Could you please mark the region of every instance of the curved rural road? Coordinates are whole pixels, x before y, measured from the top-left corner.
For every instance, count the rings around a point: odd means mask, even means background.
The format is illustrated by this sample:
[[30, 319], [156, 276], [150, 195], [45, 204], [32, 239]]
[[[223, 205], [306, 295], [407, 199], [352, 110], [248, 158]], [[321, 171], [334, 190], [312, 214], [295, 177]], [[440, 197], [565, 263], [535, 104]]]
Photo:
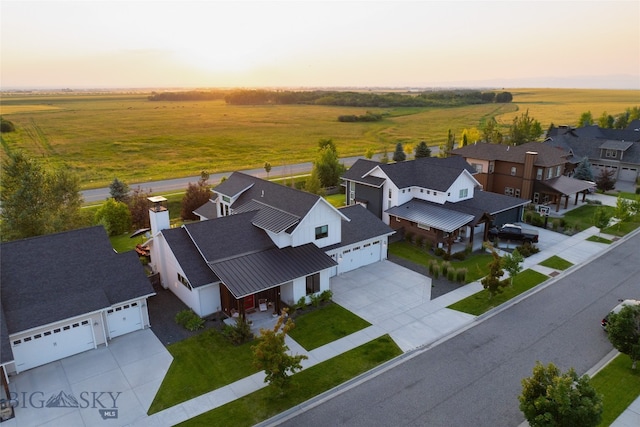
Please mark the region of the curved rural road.
[[[186, 189], [189, 183], [196, 183], [200, 178], [200, 176], [189, 177], [181, 178], [139, 183], [127, 183], [131, 189], [139, 186], [146, 190], [150, 190], [156, 194], [167, 194], [176, 191], [182, 191]], [[273, 166], [269, 174], [272, 177], [289, 177], [309, 173], [313, 167], [311, 162], [280, 166]], [[93, 189], [81, 191], [85, 203], [97, 202], [105, 200], [110, 197], [109, 188], [104, 188]], [[267, 174], [264, 168], [259, 168], [241, 171], [247, 174], [262, 178], [266, 178]], [[210, 175], [209, 182], [216, 185], [224, 176], [228, 176], [233, 172], [225, 172], [223, 173], [215, 173]], [[345, 166], [350, 167], [358, 158], [365, 158], [362, 156], [341, 158], [340, 160]]]
[[517, 395], [521, 392], [521, 379], [531, 375], [535, 362], [554, 363], [563, 371], [573, 366], [580, 376], [594, 366], [611, 351], [612, 347], [600, 326], [601, 317], [618, 303], [618, 299], [640, 297], [640, 233], [636, 233], [600, 256], [589, 261], [564, 275], [539, 291], [478, 322], [474, 326], [431, 348], [417, 351], [406, 360], [378, 373], [353, 382], [302, 405], [302, 409], [290, 411], [265, 422], [260, 425], [307, 426], [385, 426], [474, 427], [517, 426], [525, 420], [518, 407]]

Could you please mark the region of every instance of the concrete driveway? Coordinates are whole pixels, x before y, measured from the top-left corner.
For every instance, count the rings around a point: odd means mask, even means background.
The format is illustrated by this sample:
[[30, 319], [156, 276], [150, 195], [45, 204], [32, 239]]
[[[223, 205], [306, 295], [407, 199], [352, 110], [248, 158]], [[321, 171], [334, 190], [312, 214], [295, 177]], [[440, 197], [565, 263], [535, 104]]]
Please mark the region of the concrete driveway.
[[108, 345], [26, 371], [10, 378], [10, 389], [19, 401], [15, 418], [2, 424], [3, 427], [66, 426], [124, 426], [146, 417], [146, 413], [172, 361], [170, 354], [149, 328], [112, 339]]
[[463, 286], [431, 301], [431, 282], [430, 278], [388, 261], [383, 261], [342, 274], [331, 279], [331, 288], [335, 302], [388, 333], [404, 352], [431, 343], [473, 321], [475, 316], [445, 308], [451, 303], [482, 290], [481, 285], [474, 283]]

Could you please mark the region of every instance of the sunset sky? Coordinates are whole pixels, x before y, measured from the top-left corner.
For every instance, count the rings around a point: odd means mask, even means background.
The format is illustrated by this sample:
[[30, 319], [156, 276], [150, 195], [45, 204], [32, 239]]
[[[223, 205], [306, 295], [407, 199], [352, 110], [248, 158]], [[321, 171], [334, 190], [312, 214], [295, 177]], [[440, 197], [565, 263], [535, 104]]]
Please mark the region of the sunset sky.
[[518, 87], [640, 88], [640, 1], [628, 1], [366, 1], [172, 1], [2, 1], [0, 6], [1, 24], [1, 65], [0, 84], [2, 89], [35, 88], [280, 87], [419, 87], [442, 86]]

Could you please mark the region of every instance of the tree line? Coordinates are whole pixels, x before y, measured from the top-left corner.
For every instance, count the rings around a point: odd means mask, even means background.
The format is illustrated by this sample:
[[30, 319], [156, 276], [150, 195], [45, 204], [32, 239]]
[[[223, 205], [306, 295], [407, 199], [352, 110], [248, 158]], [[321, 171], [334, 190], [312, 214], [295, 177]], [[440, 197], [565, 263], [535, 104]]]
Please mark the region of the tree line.
[[578, 127], [590, 126], [596, 124], [601, 128], [618, 129], [625, 129], [632, 121], [640, 119], [640, 106], [628, 107], [624, 112], [616, 115], [612, 115], [603, 110], [602, 114], [596, 119], [592, 114], [590, 110], [582, 113], [578, 120]]
[[223, 99], [227, 93], [226, 91], [216, 90], [212, 90], [210, 91], [198, 91], [176, 92], [161, 92], [159, 93], [154, 91], [148, 98], [149, 101], [205, 101]]

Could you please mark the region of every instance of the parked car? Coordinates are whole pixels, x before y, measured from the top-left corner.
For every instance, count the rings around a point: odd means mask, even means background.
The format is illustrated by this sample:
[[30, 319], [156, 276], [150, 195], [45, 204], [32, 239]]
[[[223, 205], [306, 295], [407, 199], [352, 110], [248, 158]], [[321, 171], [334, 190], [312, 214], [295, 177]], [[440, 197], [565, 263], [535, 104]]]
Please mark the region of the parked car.
[[536, 230], [526, 229], [514, 224], [504, 224], [501, 228], [493, 227], [489, 230], [488, 235], [489, 239], [492, 240], [498, 239], [505, 240], [519, 241], [533, 243], [538, 243], [538, 233]]
[[621, 311], [624, 306], [631, 305], [640, 305], [640, 300], [630, 299], [627, 299], [623, 300], [618, 300], [621, 302], [616, 306], [602, 319], [601, 324], [602, 328], [606, 331], [606, 324], [607, 326], [609, 316], [613, 313], [617, 314]]

